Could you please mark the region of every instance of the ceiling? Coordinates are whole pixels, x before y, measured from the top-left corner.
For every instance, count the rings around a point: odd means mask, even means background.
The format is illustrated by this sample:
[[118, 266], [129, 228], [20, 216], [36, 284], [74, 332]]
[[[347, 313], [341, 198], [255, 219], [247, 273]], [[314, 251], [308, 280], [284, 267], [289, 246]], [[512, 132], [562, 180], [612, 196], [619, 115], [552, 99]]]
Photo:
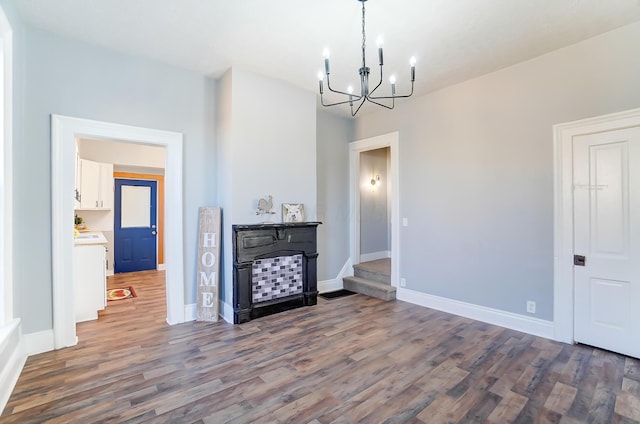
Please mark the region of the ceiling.
[[[354, 0], [270, 0], [14, 0], [17, 9], [25, 22], [32, 26], [119, 51], [171, 64], [209, 76], [218, 77], [231, 67], [238, 67], [288, 82], [304, 89], [316, 91], [318, 87], [317, 74], [322, 68], [324, 48], [331, 50], [331, 79], [335, 88], [344, 89], [350, 84], [357, 87], [361, 39], [361, 2]], [[385, 78], [393, 72], [398, 78], [398, 94], [409, 88], [409, 57], [416, 56], [416, 94], [422, 94], [523, 61], [633, 22], [640, 20], [640, 0], [371, 0], [366, 2], [367, 60], [377, 81], [375, 40], [380, 35], [384, 38]]]

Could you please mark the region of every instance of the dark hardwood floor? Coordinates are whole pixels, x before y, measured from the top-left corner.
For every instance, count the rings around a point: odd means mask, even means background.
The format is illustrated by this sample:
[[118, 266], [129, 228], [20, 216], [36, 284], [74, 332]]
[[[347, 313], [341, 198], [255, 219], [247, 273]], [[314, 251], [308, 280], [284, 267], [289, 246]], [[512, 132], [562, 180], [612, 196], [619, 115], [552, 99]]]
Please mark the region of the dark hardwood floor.
[[30, 357], [0, 420], [4, 423], [94, 423], [98, 422], [217, 423], [467, 423], [640, 423], [640, 360], [583, 346], [571, 346], [402, 302], [386, 302], [358, 295], [330, 300], [319, 299], [316, 305], [258, 319], [242, 325], [192, 322], [169, 327], [165, 322], [164, 275], [161, 271], [122, 275], [110, 280], [110, 286], [133, 285], [139, 297], [110, 303], [100, 320], [78, 324], [78, 346]]

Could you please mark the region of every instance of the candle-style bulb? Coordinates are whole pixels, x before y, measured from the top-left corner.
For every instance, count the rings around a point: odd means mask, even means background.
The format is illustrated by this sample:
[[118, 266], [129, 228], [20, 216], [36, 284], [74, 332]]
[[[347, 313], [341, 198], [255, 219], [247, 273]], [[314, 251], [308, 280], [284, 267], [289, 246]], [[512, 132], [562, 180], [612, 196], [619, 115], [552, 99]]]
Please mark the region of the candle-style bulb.
[[396, 79], [395, 75], [390, 76], [390, 80], [389, 78], [391, 84], [394, 85], [396, 83]]
[[321, 71], [319, 71], [317, 77], [318, 75], [319, 85], [319, 91], [322, 96], [323, 93], [323, 84], [324, 76]]
[[351, 85], [349, 87], [348, 85], [347, 91], [350, 95], [353, 94], [354, 89], [353, 88]]
[[411, 68], [411, 82], [414, 82], [415, 80], [415, 68], [416, 60], [414, 56], [412, 56], [410, 60]]
[[383, 40], [381, 36], [378, 36], [376, 42], [377, 47], [380, 48], [381, 48], [383, 44]]
[[325, 74], [328, 76], [330, 73], [329, 56], [329, 52], [328, 48], [326, 48], [323, 50], [324, 62]]
[[382, 66], [383, 66], [383, 49], [382, 47], [383, 41], [381, 37], [378, 37], [376, 42], [378, 47], [379, 65]]
[[395, 96], [396, 90], [396, 85], [395, 87], [396, 79], [396, 78], [393, 74], [390, 78], [391, 87], [392, 95], [393, 96]]

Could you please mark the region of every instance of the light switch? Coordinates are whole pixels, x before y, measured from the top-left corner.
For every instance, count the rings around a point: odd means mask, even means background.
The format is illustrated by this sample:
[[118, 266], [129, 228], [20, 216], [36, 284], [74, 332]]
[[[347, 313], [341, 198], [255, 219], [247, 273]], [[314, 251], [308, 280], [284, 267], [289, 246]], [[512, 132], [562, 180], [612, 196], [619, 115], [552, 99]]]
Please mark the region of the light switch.
[[408, 218], [404, 217], [402, 219], [402, 226], [404, 227], [408, 227]]

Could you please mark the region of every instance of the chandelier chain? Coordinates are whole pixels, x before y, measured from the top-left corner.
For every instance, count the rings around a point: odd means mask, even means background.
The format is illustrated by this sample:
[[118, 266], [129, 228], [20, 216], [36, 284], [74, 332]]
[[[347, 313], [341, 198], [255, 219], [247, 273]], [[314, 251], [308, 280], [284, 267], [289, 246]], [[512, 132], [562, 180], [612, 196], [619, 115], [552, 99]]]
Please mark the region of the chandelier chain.
[[362, 68], [366, 67], [365, 59], [366, 43], [365, 21], [365, 3], [363, 0], [362, 5]]

